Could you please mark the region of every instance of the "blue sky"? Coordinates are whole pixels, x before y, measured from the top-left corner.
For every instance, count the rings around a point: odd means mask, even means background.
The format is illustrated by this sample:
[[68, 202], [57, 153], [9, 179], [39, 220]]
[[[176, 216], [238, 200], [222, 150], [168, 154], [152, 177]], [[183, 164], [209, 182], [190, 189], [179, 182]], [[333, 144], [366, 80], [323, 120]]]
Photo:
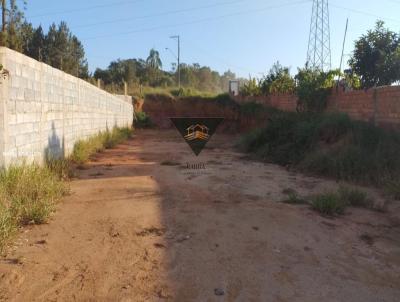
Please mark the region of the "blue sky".
[[[146, 58], [151, 47], [160, 51], [164, 70], [170, 70], [175, 57], [164, 48], [171, 48], [176, 54], [176, 42], [168, 36], [179, 34], [182, 40], [181, 61], [187, 63], [201, 63], [221, 72], [230, 69], [239, 76], [246, 77], [250, 75], [259, 77], [267, 72], [273, 63], [278, 60], [285, 66], [290, 66], [292, 73], [305, 64], [312, 5], [312, 1], [290, 0], [204, 0], [200, 1], [188, 0], [92, 0], [81, 1], [75, 0], [65, 1], [28, 0], [26, 18], [36, 26], [40, 24], [46, 29], [53, 22], [66, 21], [75, 35], [83, 42], [91, 72], [97, 67], [106, 68], [109, 62], [118, 58]], [[400, 33], [400, 0], [356, 1], [335, 0], [330, 2], [330, 14], [332, 67], [338, 68], [346, 19], [349, 18], [348, 37], [344, 54], [349, 54], [353, 47], [354, 40], [374, 26], [375, 21], [379, 18], [383, 19], [388, 27]]]

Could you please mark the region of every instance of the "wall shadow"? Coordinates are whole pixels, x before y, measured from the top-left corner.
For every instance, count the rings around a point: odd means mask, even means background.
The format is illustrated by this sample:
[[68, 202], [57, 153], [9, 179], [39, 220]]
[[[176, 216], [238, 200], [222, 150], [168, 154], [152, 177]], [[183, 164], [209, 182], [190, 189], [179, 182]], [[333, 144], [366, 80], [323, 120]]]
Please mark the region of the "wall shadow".
[[52, 121], [51, 129], [51, 133], [49, 137], [48, 138], [48, 142], [46, 147], [44, 150], [44, 159], [46, 163], [56, 160], [65, 158], [65, 143], [64, 136], [60, 137], [57, 133], [57, 129], [56, 129], [54, 121]]

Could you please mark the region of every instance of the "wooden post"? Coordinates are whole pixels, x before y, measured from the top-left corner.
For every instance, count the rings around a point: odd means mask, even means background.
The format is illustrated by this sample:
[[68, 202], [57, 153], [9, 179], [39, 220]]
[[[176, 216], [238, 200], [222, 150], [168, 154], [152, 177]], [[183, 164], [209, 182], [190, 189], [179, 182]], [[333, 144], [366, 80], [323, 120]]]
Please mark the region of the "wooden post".
[[101, 80], [99, 79], [97, 79], [97, 86], [100, 90], [101, 88]]
[[124, 81], [124, 95], [127, 96], [128, 92], [128, 86], [127, 82]]

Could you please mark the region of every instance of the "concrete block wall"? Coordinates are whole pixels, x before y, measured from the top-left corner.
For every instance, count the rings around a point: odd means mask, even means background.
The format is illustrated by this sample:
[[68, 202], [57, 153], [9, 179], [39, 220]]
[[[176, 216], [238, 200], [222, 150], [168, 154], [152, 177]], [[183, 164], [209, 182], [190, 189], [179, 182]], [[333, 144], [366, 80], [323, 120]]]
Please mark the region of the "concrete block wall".
[[123, 127], [132, 125], [133, 115], [133, 106], [128, 97], [114, 96], [86, 82], [43, 63], [37, 61], [22, 54], [4, 47], [0, 47], [0, 63], [9, 74], [0, 78], [0, 165], [5, 166], [11, 163], [23, 161], [43, 163], [46, 157], [55, 158], [68, 155], [72, 152], [75, 142], [115, 126]]

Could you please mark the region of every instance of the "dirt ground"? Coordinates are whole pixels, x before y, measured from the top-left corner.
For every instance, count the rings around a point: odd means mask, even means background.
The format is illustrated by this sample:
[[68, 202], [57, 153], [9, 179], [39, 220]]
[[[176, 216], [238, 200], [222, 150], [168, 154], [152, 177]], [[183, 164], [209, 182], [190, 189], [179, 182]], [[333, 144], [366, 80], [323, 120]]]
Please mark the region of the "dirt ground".
[[[281, 191], [288, 188], [295, 189], [304, 196], [337, 187], [338, 183], [291, 172], [278, 166], [249, 160], [232, 148], [234, 137], [216, 133], [200, 157], [195, 157], [177, 131], [142, 130], [136, 132], [134, 138], [112, 150], [99, 154], [81, 170], [77, 170], [77, 178], [71, 182], [72, 194], [65, 198], [48, 224], [28, 227], [22, 231], [10, 253], [0, 261], [0, 301], [286, 301], [400, 301], [400, 204], [392, 203], [386, 213], [349, 208], [344, 216], [332, 219], [322, 217], [305, 205], [290, 205], [280, 202], [285, 196]], [[205, 169], [195, 170], [186, 168], [187, 163], [205, 163]], [[368, 194], [379, 203], [383, 198], [370, 189]]]

